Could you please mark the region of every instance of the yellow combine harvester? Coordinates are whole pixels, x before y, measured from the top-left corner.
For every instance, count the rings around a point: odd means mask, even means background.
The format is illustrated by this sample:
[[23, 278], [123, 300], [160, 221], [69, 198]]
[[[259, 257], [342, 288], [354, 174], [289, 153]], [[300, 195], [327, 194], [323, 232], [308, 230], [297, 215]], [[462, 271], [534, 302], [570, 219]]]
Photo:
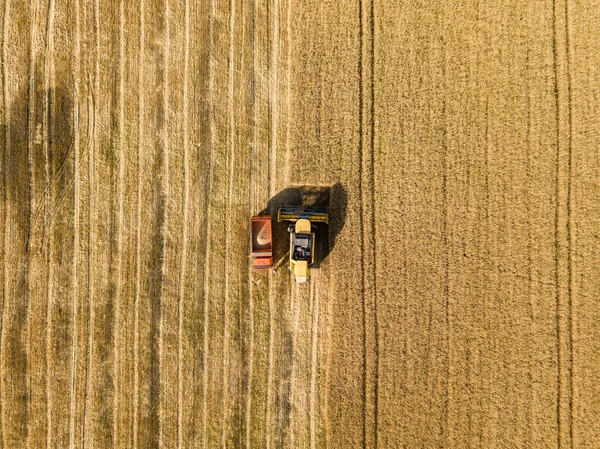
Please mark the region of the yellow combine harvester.
[[327, 207], [288, 206], [279, 208], [278, 215], [278, 222], [287, 221], [295, 222], [288, 226], [288, 232], [290, 232], [290, 269], [294, 274], [295, 281], [299, 283], [307, 282], [309, 277], [309, 266], [313, 264], [315, 255], [315, 240], [314, 223], [328, 223], [329, 216]]

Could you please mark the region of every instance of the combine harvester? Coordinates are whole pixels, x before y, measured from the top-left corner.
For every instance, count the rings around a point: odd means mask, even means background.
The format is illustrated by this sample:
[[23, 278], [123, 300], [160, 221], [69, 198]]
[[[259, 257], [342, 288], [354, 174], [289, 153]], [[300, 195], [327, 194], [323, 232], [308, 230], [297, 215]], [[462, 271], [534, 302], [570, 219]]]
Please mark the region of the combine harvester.
[[288, 225], [288, 232], [290, 232], [290, 251], [289, 249], [290, 263], [289, 268], [294, 274], [295, 281], [299, 283], [307, 282], [309, 278], [309, 266], [313, 264], [314, 260], [315, 248], [316, 241], [314, 229], [316, 228], [315, 223], [324, 223], [328, 224], [329, 216], [327, 207], [289, 206], [285, 206], [278, 209], [278, 222], [286, 221], [292, 223]]

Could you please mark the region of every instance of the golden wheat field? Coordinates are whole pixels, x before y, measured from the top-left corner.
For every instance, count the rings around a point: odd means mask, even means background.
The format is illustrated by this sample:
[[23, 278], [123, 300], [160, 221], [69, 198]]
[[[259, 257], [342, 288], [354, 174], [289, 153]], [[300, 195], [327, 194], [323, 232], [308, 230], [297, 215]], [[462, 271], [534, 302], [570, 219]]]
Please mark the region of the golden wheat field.
[[[0, 302], [0, 448], [204, 448], [600, 448], [600, 3], [593, 0], [0, 0]], [[307, 201], [329, 206], [331, 220], [308, 285], [294, 283], [286, 266], [286, 228], [274, 222], [276, 271], [253, 271], [250, 259], [250, 217], [261, 212], [276, 215], [278, 206]]]

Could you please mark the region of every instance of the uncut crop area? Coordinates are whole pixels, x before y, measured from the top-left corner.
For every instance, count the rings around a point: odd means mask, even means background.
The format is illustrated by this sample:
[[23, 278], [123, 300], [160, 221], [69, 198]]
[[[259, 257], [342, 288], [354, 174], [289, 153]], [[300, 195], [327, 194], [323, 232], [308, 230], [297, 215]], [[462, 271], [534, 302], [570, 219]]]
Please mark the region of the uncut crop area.
[[[600, 448], [600, 2], [591, 0], [0, 0], [0, 449], [151, 448]], [[296, 191], [325, 191], [331, 220], [308, 284], [295, 284], [287, 265], [285, 225], [273, 221], [276, 271], [251, 269], [250, 217], [292, 202]]]

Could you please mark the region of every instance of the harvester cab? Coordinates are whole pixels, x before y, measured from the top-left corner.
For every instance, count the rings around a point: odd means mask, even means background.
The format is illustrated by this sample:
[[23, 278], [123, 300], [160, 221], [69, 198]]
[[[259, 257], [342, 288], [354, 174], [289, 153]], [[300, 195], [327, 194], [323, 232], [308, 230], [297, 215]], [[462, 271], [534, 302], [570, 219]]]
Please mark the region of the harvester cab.
[[309, 277], [309, 266], [313, 264], [315, 256], [315, 223], [328, 223], [328, 209], [324, 207], [288, 206], [286, 207], [281, 207], [278, 212], [278, 222], [287, 221], [293, 222], [288, 228], [290, 235], [290, 247], [289, 251], [290, 259], [289, 269], [293, 272], [296, 282], [301, 283], [307, 282]]

